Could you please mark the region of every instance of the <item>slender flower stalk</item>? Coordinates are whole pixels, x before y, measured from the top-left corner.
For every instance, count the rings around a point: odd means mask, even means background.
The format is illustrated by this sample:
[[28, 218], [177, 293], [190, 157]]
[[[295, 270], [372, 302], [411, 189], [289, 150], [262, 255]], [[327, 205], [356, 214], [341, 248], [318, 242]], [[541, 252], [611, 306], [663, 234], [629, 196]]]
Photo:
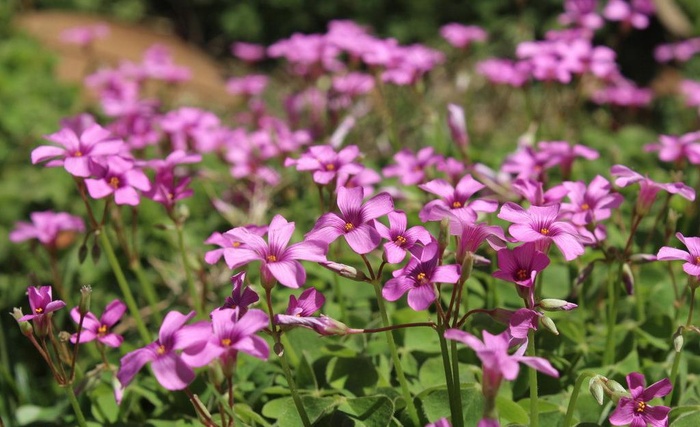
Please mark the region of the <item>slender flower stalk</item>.
[[182, 224], [175, 222], [178, 240], [178, 246], [181, 256], [184, 272], [185, 270], [186, 279], [193, 306], [200, 316], [204, 314], [204, 295], [200, 296], [192, 276], [191, 267], [189, 263], [186, 249], [184, 241], [184, 236]]
[[125, 302], [136, 325], [142, 340], [147, 343], [151, 342], [151, 336], [144, 323], [133, 295], [123, 272], [114, 252], [108, 236], [105, 230], [99, 230], [95, 232], [98, 233], [103, 250], [104, 250], [124, 298]]
[[71, 384], [67, 384], [64, 388], [73, 409], [75, 413], [77, 422], [80, 427], [87, 427], [87, 423], [83, 413], [80, 407], [80, 405], [74, 392]]
[[588, 371], [583, 371], [578, 377], [573, 388], [572, 392], [563, 424], [563, 427], [570, 427], [573, 419], [574, 409], [575, 411], [576, 404], [583, 382], [587, 379], [594, 376], [595, 374]]

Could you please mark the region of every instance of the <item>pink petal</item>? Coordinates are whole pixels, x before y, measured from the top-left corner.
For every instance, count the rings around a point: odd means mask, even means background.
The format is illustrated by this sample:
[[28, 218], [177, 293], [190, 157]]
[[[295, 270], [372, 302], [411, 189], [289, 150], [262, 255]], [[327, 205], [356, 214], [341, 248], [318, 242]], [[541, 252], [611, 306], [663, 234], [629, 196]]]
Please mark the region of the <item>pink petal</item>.
[[363, 224], [344, 235], [345, 239], [350, 247], [358, 254], [365, 254], [370, 252], [379, 246], [381, 238], [376, 230], [367, 224]]
[[159, 340], [160, 344], [165, 344], [171, 340], [179, 329], [183, 327], [185, 323], [195, 316], [195, 310], [185, 315], [176, 311], [170, 311], [164, 319], [159, 331]]
[[456, 265], [452, 264], [450, 265], [445, 265], [436, 267], [432, 275], [430, 281], [438, 283], [448, 283], [452, 284], [456, 283], [459, 279], [460, 275], [460, 268]]
[[239, 340], [235, 347], [235, 348], [252, 356], [263, 360], [267, 360], [269, 356], [269, 347], [266, 341], [262, 338], [258, 336], [252, 335]]
[[101, 322], [110, 327], [114, 326], [121, 318], [126, 311], [127, 307], [125, 303], [117, 299], [118, 300], [114, 300], [107, 305], [101, 317]]
[[181, 390], [188, 386], [195, 378], [195, 373], [179, 356], [172, 352], [161, 356], [152, 362], [151, 366], [154, 374], [159, 383], [165, 388], [169, 390]]
[[401, 298], [409, 289], [413, 288], [414, 282], [404, 276], [393, 278], [387, 281], [382, 290], [382, 295], [386, 300], [391, 301], [395, 301]]
[[122, 386], [127, 387], [138, 371], [147, 363], [155, 359], [156, 357], [156, 344], [151, 344], [143, 348], [138, 349], [127, 354], [121, 358], [119, 371], [117, 373], [117, 377]]
[[91, 197], [95, 199], [99, 199], [105, 197], [114, 192], [114, 188], [108, 184], [105, 180], [101, 179], [86, 179], [85, 182], [86, 186]]
[[681, 260], [689, 262], [693, 262], [694, 261], [692, 257], [688, 252], [678, 249], [664, 246], [660, 249], [657, 255], [657, 260], [663, 261], [674, 260]]
[[478, 352], [479, 351], [485, 350], [485, 347], [481, 340], [474, 336], [466, 332], [462, 331], [458, 329], [449, 329], [444, 333], [444, 337], [447, 339], [459, 341], [463, 343]]
[[66, 154], [66, 150], [62, 147], [48, 146], [41, 146], [34, 149], [31, 154], [32, 165], [55, 157], [62, 157]]
[[361, 207], [360, 214], [361, 222], [367, 222], [394, 211], [394, 206], [392, 198], [388, 193], [384, 192], [376, 195], [371, 198]]
[[261, 259], [260, 255], [256, 252], [251, 249], [238, 247], [240, 248], [224, 248], [223, 251], [224, 258], [227, 265], [230, 269], [235, 269], [239, 267], [254, 261]]
[[122, 187], [114, 190], [114, 200], [117, 205], [123, 205], [138, 206], [140, 201], [140, 197], [137, 191], [132, 187]]
[[64, 161], [64, 166], [66, 170], [71, 174], [78, 177], [88, 177], [91, 175], [90, 164], [90, 158], [85, 156], [80, 157], [66, 157]]
[[444, 180], [440, 179], [436, 179], [421, 185], [417, 186], [425, 191], [438, 195], [444, 199], [451, 199], [454, 195], [455, 190], [454, 187]]
[[427, 309], [436, 299], [436, 291], [433, 284], [422, 285], [408, 290], [408, 304], [413, 310], [420, 311]]
[[[116, 348], [120, 347], [123, 341], [123, 336], [112, 333], [97, 338], [99, 342], [110, 347]], [[83, 341], [82, 334], [81, 336], [81, 341]]]
[[566, 260], [570, 261], [576, 258], [584, 253], [585, 249], [581, 243], [577, 239], [571, 235], [567, 234], [560, 234], [551, 238], [563, 254]]
[[266, 264], [266, 266], [275, 278], [283, 285], [292, 288], [298, 288], [305, 283], [306, 277], [306, 273], [301, 264], [298, 261], [288, 260], [286, 261], [271, 262]]

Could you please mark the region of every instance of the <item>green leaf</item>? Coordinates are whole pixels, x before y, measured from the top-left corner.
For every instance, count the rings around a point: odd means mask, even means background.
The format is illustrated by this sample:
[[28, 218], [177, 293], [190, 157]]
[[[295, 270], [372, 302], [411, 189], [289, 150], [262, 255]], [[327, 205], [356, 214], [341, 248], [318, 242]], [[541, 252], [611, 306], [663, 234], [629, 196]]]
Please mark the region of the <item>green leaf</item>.
[[672, 427], [696, 427], [700, 425], [700, 411], [696, 411], [686, 415], [682, 416], [669, 425]]
[[23, 405], [17, 408], [15, 415], [18, 424], [23, 425], [44, 421], [45, 422], [54, 421], [59, 418], [61, 414], [63, 414], [68, 405], [67, 401], [62, 401], [55, 406], [47, 407], [41, 407], [33, 405]]
[[370, 396], [351, 399], [347, 399], [345, 402], [338, 406], [338, 410], [348, 415], [353, 419], [358, 421], [355, 425], [371, 427], [384, 427], [389, 425], [394, 411], [394, 403], [386, 396]]
[[[273, 400], [264, 405], [262, 411], [263, 416], [277, 420], [276, 426], [291, 427], [303, 426], [302, 422], [292, 398], [286, 397]], [[310, 396], [303, 396], [301, 399], [311, 423], [315, 422], [323, 416], [331, 412], [339, 403], [340, 398], [332, 397], [323, 397], [319, 398]]]
[[[422, 396], [418, 396], [420, 403], [420, 407], [426, 417], [431, 423], [441, 418], [451, 416], [450, 409], [448, 391], [444, 388], [440, 388], [427, 393]], [[483, 397], [480, 390], [475, 386], [462, 386], [461, 393], [462, 407], [465, 425], [470, 426], [475, 426], [481, 417], [483, 410]]]
[[513, 401], [502, 396], [496, 396], [496, 406], [499, 417], [503, 420], [518, 424], [527, 425], [529, 422], [529, 415], [527, 411]]
[[303, 389], [309, 389], [318, 390], [318, 383], [313, 369], [310, 364], [306, 355], [303, 351], [300, 358], [299, 363], [295, 372], [296, 376], [296, 383], [298, 388]]
[[240, 403], [234, 405], [234, 412], [237, 418], [244, 423], [249, 425], [252, 424], [259, 424], [265, 427], [269, 427], [271, 424], [266, 421], [263, 417], [252, 409], [249, 405]]
[[336, 358], [331, 359], [326, 369], [326, 376], [328, 384], [339, 390], [345, 389], [356, 395], [363, 394], [364, 389], [376, 386], [379, 378], [378, 374], [374, 365], [369, 359], [361, 357], [353, 358]]

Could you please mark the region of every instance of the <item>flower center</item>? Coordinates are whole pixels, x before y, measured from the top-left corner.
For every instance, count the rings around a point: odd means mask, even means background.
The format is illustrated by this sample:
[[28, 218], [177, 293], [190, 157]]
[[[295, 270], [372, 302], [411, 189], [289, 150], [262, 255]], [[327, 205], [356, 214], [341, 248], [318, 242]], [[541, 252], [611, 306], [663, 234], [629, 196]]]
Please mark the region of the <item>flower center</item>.
[[351, 231], [355, 228], [354, 224], [350, 223], [351, 222], [346, 222], [344, 226], [345, 231], [347, 232]]
[[452, 204], [452, 208], [457, 209], [455, 208], [460, 208], [462, 207], [462, 203], [458, 201], [454, 201]]
[[98, 329], [98, 335], [103, 336], [106, 334], [108, 328], [107, 325], [102, 324]]
[[119, 187], [120, 181], [118, 177], [111, 177], [109, 181], [109, 185], [115, 189], [118, 189]]
[[157, 349], [156, 351], [158, 355], [162, 355], [166, 353], [166, 350], [164, 345], [160, 345]]
[[407, 240], [404, 236], [400, 235], [398, 236], [397, 236], [395, 240], [395, 244], [398, 246], [401, 246], [407, 242]]
[[545, 236], [550, 234], [550, 230], [548, 228], [544, 227], [540, 229], [540, 233], [544, 235], [545, 235]]
[[274, 255], [268, 255], [266, 258], [268, 262], [276, 262], [277, 260], [276, 256]]
[[527, 271], [526, 270], [521, 268], [515, 274], [516, 279], [519, 281], [523, 281], [527, 280], [529, 276]]
[[700, 264], [700, 256], [696, 256], [695, 258], [695, 262], [696, 264]]
[[235, 241], [237, 242], [233, 242], [232, 245], [233, 247], [237, 247], [241, 246], [241, 242]]
[[169, 200], [173, 200], [174, 198], [174, 194], [171, 192], [170, 191], [167, 195], [167, 197]]
[[635, 410], [638, 413], [644, 413], [647, 406], [646, 402], [640, 401], [638, 403], [637, 401], [637, 406]]
[[423, 284], [427, 282], [426, 274], [423, 271], [416, 276], [417, 281], [421, 284]]
[[221, 344], [226, 347], [230, 346], [232, 341], [228, 338], [225, 338], [221, 340]]
[[334, 171], [335, 169], [335, 165], [333, 164], [326, 164], [325, 167], [327, 171]]
[[44, 310], [42, 307], [39, 307], [35, 309], [35, 313], [40, 314], [41, 314], [45, 311]]
[[581, 209], [585, 211], [585, 210], [589, 210], [590, 209], [590, 205], [588, 203], [584, 203], [581, 205]]
[[77, 151], [73, 153], [74, 157], [82, 157], [83, 155], [81, 151]]

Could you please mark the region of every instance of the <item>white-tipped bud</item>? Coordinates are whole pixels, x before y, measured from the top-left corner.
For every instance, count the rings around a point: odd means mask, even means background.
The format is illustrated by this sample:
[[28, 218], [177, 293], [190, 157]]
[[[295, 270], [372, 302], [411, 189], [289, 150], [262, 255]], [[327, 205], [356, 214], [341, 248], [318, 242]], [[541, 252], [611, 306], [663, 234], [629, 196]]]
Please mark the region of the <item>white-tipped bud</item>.
[[542, 299], [539, 304], [542, 309], [548, 311], [567, 311], [572, 310], [578, 307], [577, 305], [564, 300], [556, 299]]
[[551, 332], [556, 335], [559, 335], [559, 332], [553, 320], [545, 315], [543, 315], [540, 319], [540, 324]]
[[679, 327], [677, 331], [674, 333], [673, 338], [673, 346], [676, 353], [680, 353], [682, 350], [684, 344], [683, 329], [682, 327]]
[[594, 398], [598, 403], [600, 405], [604, 404], [603, 403], [605, 393], [605, 389], [602, 378], [604, 378], [599, 375], [595, 375], [589, 382], [589, 391]]
[[367, 277], [363, 272], [353, 267], [344, 264], [328, 261], [326, 262], [321, 262], [320, 265], [330, 270], [343, 277], [356, 281], [366, 281]]
[[607, 387], [614, 393], [627, 394], [627, 390], [618, 382], [614, 380], [608, 380], [607, 383]]

